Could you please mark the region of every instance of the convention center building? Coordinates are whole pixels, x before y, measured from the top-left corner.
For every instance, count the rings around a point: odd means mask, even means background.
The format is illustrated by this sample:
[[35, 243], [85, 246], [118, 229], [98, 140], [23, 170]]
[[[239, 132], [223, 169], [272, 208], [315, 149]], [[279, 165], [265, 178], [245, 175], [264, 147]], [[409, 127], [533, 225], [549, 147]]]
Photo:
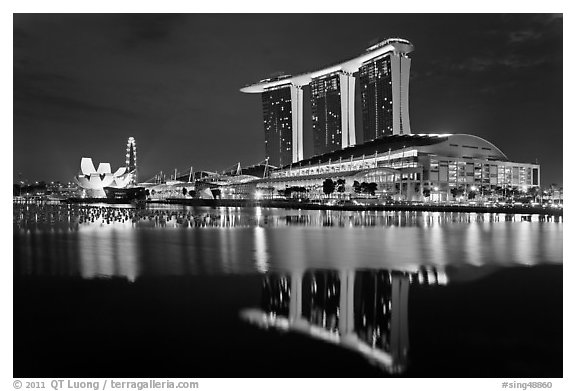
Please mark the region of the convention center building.
[[[275, 198], [286, 195], [286, 189], [302, 198], [317, 199], [334, 197], [341, 198], [360, 198], [369, 196], [399, 201], [447, 201], [459, 198], [486, 198], [497, 193], [503, 194], [514, 191], [527, 192], [530, 188], [540, 186], [540, 168], [538, 164], [511, 162], [502, 151], [493, 144], [479, 137], [465, 134], [410, 134], [385, 136], [371, 141], [302, 160], [270, 172], [269, 177], [259, 179], [237, 186], [231, 186], [223, 190], [223, 196], [230, 198]], [[337, 185], [331, 195], [326, 193], [326, 180], [330, 180]], [[366, 188], [372, 189], [370, 195], [363, 191], [360, 184], [376, 184]]]

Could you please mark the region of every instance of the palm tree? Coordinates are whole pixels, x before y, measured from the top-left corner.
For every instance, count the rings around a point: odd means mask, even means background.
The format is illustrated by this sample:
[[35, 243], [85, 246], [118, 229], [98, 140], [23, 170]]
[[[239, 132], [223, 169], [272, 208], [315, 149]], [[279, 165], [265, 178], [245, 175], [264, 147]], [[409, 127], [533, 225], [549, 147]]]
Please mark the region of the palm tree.
[[328, 196], [334, 192], [335, 188], [335, 184], [333, 180], [329, 178], [323, 181], [323, 190], [324, 194], [328, 195]]

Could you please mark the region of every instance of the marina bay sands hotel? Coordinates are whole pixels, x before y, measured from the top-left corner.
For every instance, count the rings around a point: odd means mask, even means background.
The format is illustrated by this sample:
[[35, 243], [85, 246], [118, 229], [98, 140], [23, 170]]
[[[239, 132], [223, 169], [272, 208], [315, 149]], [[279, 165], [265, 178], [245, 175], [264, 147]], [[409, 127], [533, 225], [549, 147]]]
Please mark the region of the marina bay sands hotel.
[[[474, 198], [477, 191], [480, 198], [512, 190], [523, 192], [540, 185], [540, 166], [536, 163], [513, 162], [494, 144], [477, 136], [464, 133], [450, 134], [412, 133], [409, 116], [409, 81], [411, 61], [409, 54], [415, 49], [409, 41], [397, 38], [390, 38], [371, 46], [358, 56], [315, 71], [294, 75], [284, 75], [266, 79], [240, 89], [246, 93], [259, 93], [262, 97], [265, 139], [265, 151], [268, 164], [275, 167], [266, 176], [229, 190], [227, 197], [276, 197], [289, 188], [305, 188], [307, 198], [323, 198], [324, 181], [330, 179], [344, 182], [340, 192], [353, 196], [358, 192], [353, 183], [375, 183], [377, 190], [373, 196], [410, 201], [449, 201], [465, 195]], [[304, 144], [313, 141], [313, 146]]]
[[[311, 105], [313, 141], [313, 155], [320, 155], [356, 145], [356, 88], [360, 89], [363, 135], [364, 142], [385, 136], [411, 134], [409, 116], [409, 77], [411, 60], [407, 55], [415, 49], [409, 41], [397, 38], [391, 38], [378, 43], [370, 47], [363, 53], [353, 58], [319, 70], [292, 76], [286, 75], [265, 79], [241, 89], [244, 93], [261, 93], [262, 97], [265, 133], [265, 143], [266, 155], [271, 165], [280, 167], [304, 160], [304, 105]], [[310, 88], [310, 100], [305, 102], [304, 95], [304, 88]]]

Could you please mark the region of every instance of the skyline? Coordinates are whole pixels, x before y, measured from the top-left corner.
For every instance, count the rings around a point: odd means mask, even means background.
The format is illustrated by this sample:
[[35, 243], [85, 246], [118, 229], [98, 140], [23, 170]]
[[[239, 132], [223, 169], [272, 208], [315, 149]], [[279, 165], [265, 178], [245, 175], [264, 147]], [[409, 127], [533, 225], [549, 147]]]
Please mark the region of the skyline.
[[[543, 186], [562, 182], [562, 16], [549, 15], [421, 15], [347, 14], [201, 15], [197, 14], [157, 15], [44, 15], [14, 14], [14, 181], [21, 179], [70, 181], [78, 171], [81, 157], [92, 157], [95, 162], [110, 162], [114, 170], [123, 164], [126, 139], [133, 136], [138, 144], [140, 180], [145, 180], [161, 170], [167, 173], [186, 168], [220, 170], [240, 162], [245, 166], [264, 160], [264, 129], [260, 96], [242, 94], [238, 89], [281, 71], [292, 75], [314, 69], [357, 55], [377, 39], [401, 36], [414, 44], [410, 82], [410, 120], [413, 133], [464, 133], [480, 136], [500, 147], [512, 161], [540, 163]], [[543, 144], [541, 132], [548, 138]]]

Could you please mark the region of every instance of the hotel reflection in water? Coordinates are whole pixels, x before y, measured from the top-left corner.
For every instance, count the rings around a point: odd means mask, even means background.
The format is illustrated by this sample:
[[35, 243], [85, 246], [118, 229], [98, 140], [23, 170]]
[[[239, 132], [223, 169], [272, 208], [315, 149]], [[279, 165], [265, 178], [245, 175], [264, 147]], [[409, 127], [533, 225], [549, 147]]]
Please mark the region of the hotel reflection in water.
[[262, 328], [298, 332], [312, 338], [335, 344], [360, 354], [373, 364], [390, 373], [397, 374], [404, 372], [407, 366], [409, 346], [408, 325], [408, 301], [410, 284], [435, 285], [445, 285], [447, 281], [446, 272], [434, 267], [427, 267], [415, 272], [374, 269], [346, 270], [327, 270], [311, 269], [304, 272], [293, 272], [289, 274], [270, 273], [263, 277], [261, 309], [246, 309], [241, 312], [241, 317], [248, 322]]

